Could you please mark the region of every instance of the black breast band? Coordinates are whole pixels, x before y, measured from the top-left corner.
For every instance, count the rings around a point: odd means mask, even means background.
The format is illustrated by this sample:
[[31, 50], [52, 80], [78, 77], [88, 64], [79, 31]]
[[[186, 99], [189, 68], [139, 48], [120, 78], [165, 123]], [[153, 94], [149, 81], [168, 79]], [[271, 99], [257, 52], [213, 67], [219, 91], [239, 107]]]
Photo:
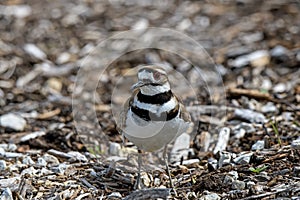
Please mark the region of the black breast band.
[[177, 104], [176, 107], [171, 110], [167, 112], [162, 112], [160, 116], [157, 116], [156, 114], [144, 109], [138, 108], [137, 106], [133, 106], [131, 107], [131, 111], [138, 116], [146, 121], [167, 121], [171, 120], [177, 116], [179, 111], [179, 104]]

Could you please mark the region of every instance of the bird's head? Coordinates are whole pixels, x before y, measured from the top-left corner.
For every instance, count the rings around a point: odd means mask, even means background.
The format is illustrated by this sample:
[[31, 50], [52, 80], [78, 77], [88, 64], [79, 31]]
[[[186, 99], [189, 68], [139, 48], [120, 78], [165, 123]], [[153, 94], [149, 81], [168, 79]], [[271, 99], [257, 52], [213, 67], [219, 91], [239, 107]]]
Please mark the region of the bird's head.
[[169, 90], [170, 90], [170, 86], [166, 71], [162, 68], [157, 66], [145, 66], [140, 69], [139, 70], [137, 75], [138, 77], [138, 82], [132, 86], [132, 89], [140, 88], [141, 92], [146, 94], [153, 95], [159, 93], [165, 92]]

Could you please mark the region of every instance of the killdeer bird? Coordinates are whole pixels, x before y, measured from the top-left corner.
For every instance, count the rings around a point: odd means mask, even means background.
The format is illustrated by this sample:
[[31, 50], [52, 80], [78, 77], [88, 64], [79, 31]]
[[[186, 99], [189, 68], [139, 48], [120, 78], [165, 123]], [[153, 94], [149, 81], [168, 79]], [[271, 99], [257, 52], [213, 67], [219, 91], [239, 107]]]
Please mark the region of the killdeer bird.
[[140, 183], [141, 159], [141, 150], [152, 152], [164, 148], [163, 157], [171, 186], [176, 194], [169, 170], [167, 154], [167, 145], [182, 133], [187, 131], [192, 125], [191, 119], [189, 114], [185, 109], [178, 97], [174, 95], [170, 87], [170, 84], [165, 70], [157, 66], [145, 66], [140, 68], [137, 75], [138, 77], [138, 82], [132, 86], [132, 96], [128, 99], [120, 116], [120, 130], [125, 137], [136, 145], [139, 151], [138, 160], [138, 175], [135, 188], [138, 188]]

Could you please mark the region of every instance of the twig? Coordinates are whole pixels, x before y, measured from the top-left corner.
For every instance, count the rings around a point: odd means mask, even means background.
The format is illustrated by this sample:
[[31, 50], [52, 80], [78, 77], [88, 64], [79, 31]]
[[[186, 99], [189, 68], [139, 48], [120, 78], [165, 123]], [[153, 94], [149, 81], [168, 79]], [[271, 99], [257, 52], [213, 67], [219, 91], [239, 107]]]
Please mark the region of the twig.
[[241, 95], [249, 97], [256, 99], [262, 99], [271, 101], [275, 101], [274, 100], [271, 95], [267, 93], [263, 93], [257, 90], [247, 89], [233, 88], [229, 88], [228, 91], [229, 94], [233, 96], [241, 96]]

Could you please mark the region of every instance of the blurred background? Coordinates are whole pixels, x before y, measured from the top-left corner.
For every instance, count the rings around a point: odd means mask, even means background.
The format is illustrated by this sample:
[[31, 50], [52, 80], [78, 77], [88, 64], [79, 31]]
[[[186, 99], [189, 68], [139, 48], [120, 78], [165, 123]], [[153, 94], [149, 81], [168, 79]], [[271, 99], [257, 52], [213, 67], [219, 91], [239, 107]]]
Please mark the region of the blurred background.
[[[44, 0], [0, 0], [0, 160], [1, 198], [5, 195], [14, 199], [20, 194], [24, 198], [50, 199], [58, 197], [71, 199], [83, 195], [82, 199], [92, 199], [103, 194], [107, 199], [109, 195], [126, 196], [131, 192], [135, 175], [134, 161], [127, 161], [126, 169], [114, 171], [115, 175], [105, 174], [112, 167], [100, 161], [109, 151], [118, 157], [120, 152], [127, 155], [130, 149], [122, 150], [120, 144], [121, 140], [111, 113], [111, 94], [114, 85], [120, 77], [133, 76], [128, 70], [138, 65], [156, 62], [162, 63], [180, 72], [188, 78], [189, 71], [194, 67], [179, 56], [158, 49], [130, 52], [114, 61], [100, 79], [93, 71], [86, 78], [84, 87], [89, 88], [88, 84], [95, 85], [97, 96], [92, 93], [85, 93], [79, 88], [75, 91], [78, 71], [80, 67], [96, 67], [102, 60], [97, 58], [97, 50], [92, 59], [86, 59], [99, 43], [120, 32], [135, 29], [145, 30], [150, 27], [168, 28], [186, 34], [202, 45], [212, 58], [222, 79], [222, 88], [226, 93], [222, 105], [213, 106], [206, 87], [199, 90], [196, 100], [185, 94], [183, 100], [188, 107], [195, 121], [201, 121], [196, 137], [191, 139], [189, 154], [185, 159], [192, 161], [185, 165], [179, 160], [180, 165], [173, 168], [172, 172], [178, 183], [180, 198], [186, 198], [190, 195], [197, 199], [209, 195], [206, 191], [212, 192], [221, 198], [238, 199], [245, 197], [261, 198], [299, 197], [299, 167], [300, 102], [300, 1], [286, 0], [261, 1], [255, 0], [211, 0], [205, 1], [113, 0], [107, 1], [81, 0], [72, 1]], [[87, 124], [81, 124], [84, 129], [76, 130], [72, 110], [72, 98], [74, 94], [83, 98], [82, 110], [94, 105], [97, 118], [84, 120], [95, 120], [100, 123], [102, 130], [95, 129]], [[167, 180], [162, 171], [150, 173], [146, 173], [144, 178], [146, 187], [165, 185]], [[54, 183], [66, 183], [69, 176], [75, 177], [71, 194], [67, 192], [67, 186], [56, 184], [56, 191], [50, 190]], [[223, 111], [226, 104], [226, 117], [210, 119], [211, 114]], [[230, 129], [230, 134], [220, 137], [222, 127]], [[40, 186], [54, 173], [53, 179], [50, 185]], [[231, 166], [222, 172], [217, 170], [224, 166]], [[86, 140], [97, 147], [86, 146]], [[127, 97], [113, 100], [120, 103]], [[231, 171], [238, 174], [238, 178], [234, 175], [227, 175]], [[261, 168], [265, 174], [256, 175]], [[212, 124], [214, 129], [207, 130], [207, 126]], [[225, 143], [222, 147], [218, 146], [222, 139]], [[115, 48], [125, 48], [119, 44]], [[16, 187], [22, 183], [24, 188]], [[245, 160], [241, 155], [248, 155]], [[221, 128], [219, 121], [224, 122]], [[216, 79], [218, 85], [220, 80]]]

